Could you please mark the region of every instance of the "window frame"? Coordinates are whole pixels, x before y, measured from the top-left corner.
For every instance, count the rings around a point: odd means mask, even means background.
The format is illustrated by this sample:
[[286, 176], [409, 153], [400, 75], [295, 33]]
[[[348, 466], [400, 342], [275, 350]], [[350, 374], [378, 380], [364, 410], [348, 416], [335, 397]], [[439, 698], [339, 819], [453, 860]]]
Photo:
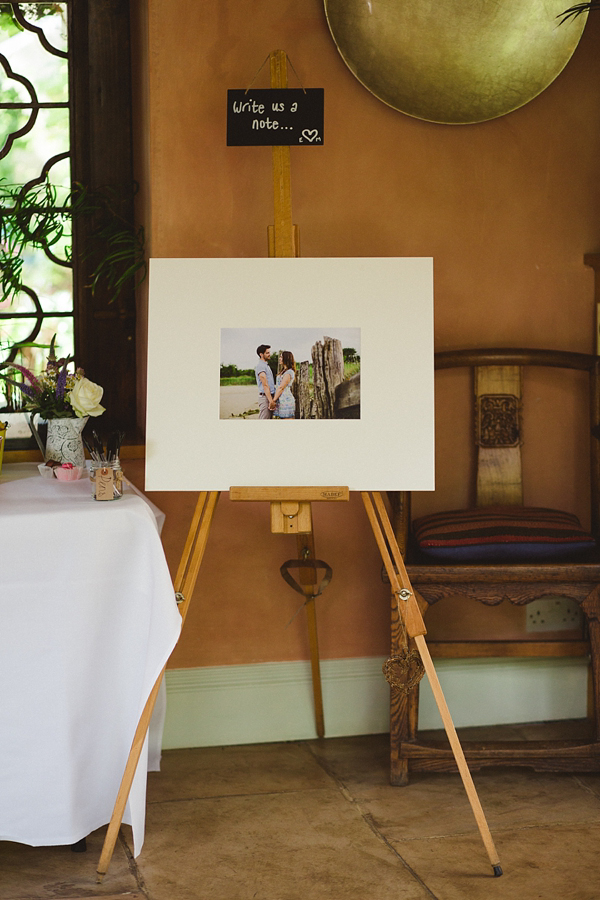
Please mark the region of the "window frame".
[[[68, 32], [71, 182], [82, 184], [91, 191], [108, 189], [119, 198], [119, 211], [126, 224], [134, 227], [134, 196], [130, 8], [129, 0], [62, 0], [67, 4]], [[72, 221], [72, 255], [74, 346], [76, 362], [92, 380], [104, 387], [103, 405], [107, 408], [99, 424], [102, 431], [118, 428], [126, 431], [126, 440], [139, 440], [136, 423], [136, 301], [133, 280], [114, 300], [106, 283], [99, 282], [91, 292], [92, 275], [97, 261], [108, 249], [99, 240], [93, 217], [81, 216]], [[24, 442], [12, 439], [7, 434], [6, 450], [35, 446], [33, 439]]]
[[[72, 181], [81, 183], [92, 189], [111, 187], [123, 200], [122, 212], [129, 224], [134, 225], [134, 196], [130, 7], [129, 0], [69, 0], [69, 30], [72, 52], [70, 72]], [[136, 430], [136, 303], [133, 283], [121, 292], [118, 298], [113, 301], [105, 284], [99, 284], [92, 295], [90, 283], [95, 260], [85, 252], [97, 243], [93, 220], [83, 217], [73, 223], [75, 347], [76, 359], [92, 380], [104, 386], [102, 429], [122, 427], [131, 440]]]

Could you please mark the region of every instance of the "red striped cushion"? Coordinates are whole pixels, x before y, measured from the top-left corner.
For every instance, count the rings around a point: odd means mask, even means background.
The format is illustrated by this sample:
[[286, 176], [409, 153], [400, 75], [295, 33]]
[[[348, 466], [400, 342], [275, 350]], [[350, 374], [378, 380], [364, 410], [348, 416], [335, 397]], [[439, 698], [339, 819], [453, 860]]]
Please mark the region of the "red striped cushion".
[[596, 544], [592, 535], [584, 531], [578, 518], [572, 514], [550, 509], [512, 506], [494, 506], [472, 509], [452, 510], [422, 517], [413, 523], [413, 531], [419, 548], [428, 555], [439, 558], [467, 561], [509, 559], [558, 558], [594, 548]]

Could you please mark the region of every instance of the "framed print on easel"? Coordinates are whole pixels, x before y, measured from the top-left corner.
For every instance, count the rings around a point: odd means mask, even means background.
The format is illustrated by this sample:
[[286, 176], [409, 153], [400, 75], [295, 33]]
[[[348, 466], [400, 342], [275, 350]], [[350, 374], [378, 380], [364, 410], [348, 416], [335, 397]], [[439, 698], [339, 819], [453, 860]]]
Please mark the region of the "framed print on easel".
[[[430, 258], [388, 258], [156, 259], [150, 261], [146, 488], [150, 490], [198, 490], [207, 486], [226, 491], [232, 483], [253, 486], [346, 484], [351, 490], [372, 489], [431, 490], [434, 485], [433, 386], [433, 266]], [[265, 471], [255, 463], [273, 438], [278, 423], [237, 415], [223, 417], [220, 370], [229, 363], [250, 371], [259, 361], [257, 346], [271, 344], [271, 352], [292, 351], [296, 364], [311, 363], [310, 348], [326, 338], [339, 339], [344, 348], [360, 349], [360, 419], [301, 419], [288, 425], [294, 432], [284, 457], [273, 454]], [[259, 392], [250, 385], [249, 411], [257, 406]]]

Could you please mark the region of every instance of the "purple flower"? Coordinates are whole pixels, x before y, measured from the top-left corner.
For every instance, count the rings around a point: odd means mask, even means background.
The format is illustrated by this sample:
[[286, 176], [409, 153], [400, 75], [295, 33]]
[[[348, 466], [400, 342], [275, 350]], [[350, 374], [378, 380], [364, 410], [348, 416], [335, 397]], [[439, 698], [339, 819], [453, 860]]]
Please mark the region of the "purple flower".
[[64, 395], [66, 385], [67, 377], [67, 370], [68, 360], [65, 360], [61, 370], [58, 375], [56, 383], [56, 388], [55, 393], [57, 398], [62, 398]]
[[[42, 393], [42, 386], [34, 374], [24, 366], [11, 362], [12, 363], [7, 363], [0, 367], [1, 368], [9, 367], [17, 370], [23, 374], [30, 382], [36, 393]], [[13, 384], [17, 384], [17, 386], [22, 386], [18, 383], [12, 382]], [[35, 397], [35, 394], [30, 395]], [[27, 393], [29, 392], [25, 391], [23, 392]]]
[[37, 398], [37, 393], [33, 387], [23, 384], [25, 383], [18, 382], [8, 378], [4, 378], [6, 382], [18, 388], [27, 396], [33, 399]]

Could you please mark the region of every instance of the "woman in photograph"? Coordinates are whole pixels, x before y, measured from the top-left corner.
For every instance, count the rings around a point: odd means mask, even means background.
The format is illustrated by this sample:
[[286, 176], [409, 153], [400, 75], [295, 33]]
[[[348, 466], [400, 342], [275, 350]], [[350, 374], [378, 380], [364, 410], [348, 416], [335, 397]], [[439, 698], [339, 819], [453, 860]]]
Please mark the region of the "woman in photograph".
[[291, 388], [295, 378], [295, 362], [293, 354], [289, 351], [282, 351], [280, 355], [280, 361], [279, 365], [280, 371], [277, 376], [275, 393], [273, 397], [273, 412], [275, 418], [284, 419], [295, 419], [296, 405], [296, 401]]

